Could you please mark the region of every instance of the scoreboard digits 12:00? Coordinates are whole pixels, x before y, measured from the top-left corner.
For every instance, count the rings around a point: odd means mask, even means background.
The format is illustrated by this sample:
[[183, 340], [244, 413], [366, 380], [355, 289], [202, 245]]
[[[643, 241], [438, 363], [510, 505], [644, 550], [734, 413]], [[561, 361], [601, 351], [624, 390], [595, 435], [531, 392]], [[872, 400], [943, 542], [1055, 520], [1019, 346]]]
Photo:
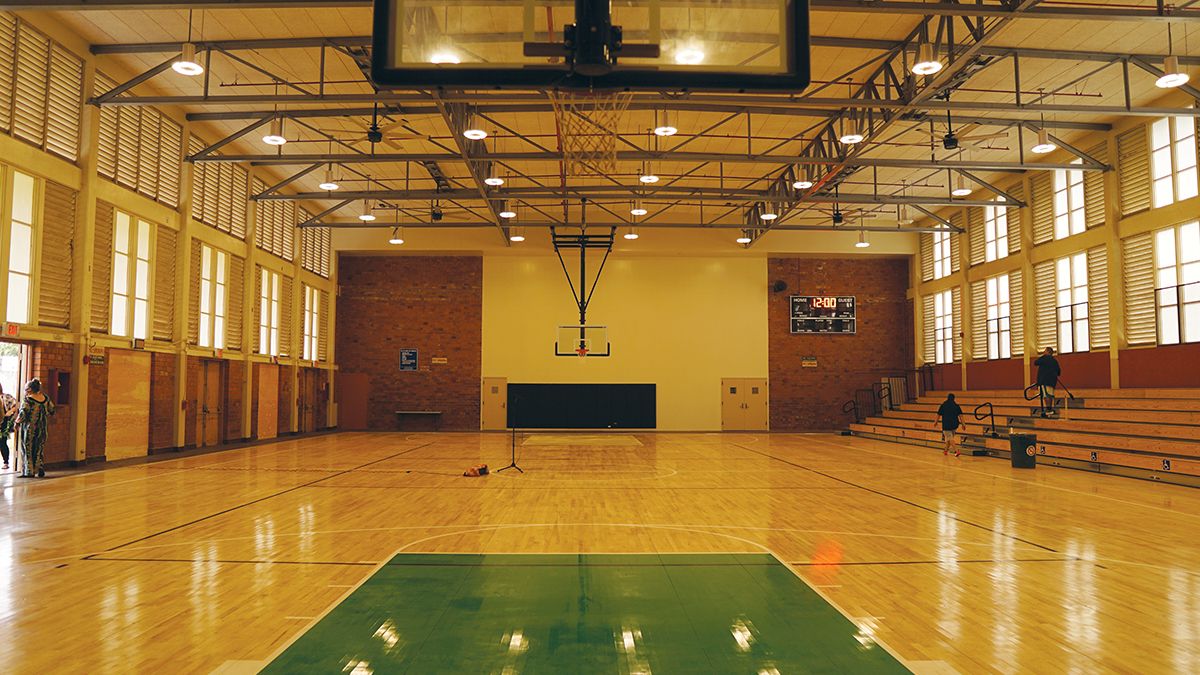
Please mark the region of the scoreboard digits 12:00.
[[790, 313], [791, 333], [854, 334], [856, 330], [856, 311], [855, 296], [790, 296]]

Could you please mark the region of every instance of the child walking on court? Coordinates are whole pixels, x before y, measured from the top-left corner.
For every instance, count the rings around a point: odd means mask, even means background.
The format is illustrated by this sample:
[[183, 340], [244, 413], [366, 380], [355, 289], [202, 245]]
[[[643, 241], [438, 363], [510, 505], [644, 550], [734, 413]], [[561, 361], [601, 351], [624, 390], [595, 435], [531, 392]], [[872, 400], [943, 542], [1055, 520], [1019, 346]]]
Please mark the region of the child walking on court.
[[938, 409], [935, 426], [940, 422], [944, 444], [943, 455], [947, 455], [952, 448], [955, 456], [959, 457], [960, 453], [955, 442], [956, 431], [960, 426], [960, 421], [963, 411], [955, 401], [954, 393], [950, 393]]
[[1047, 347], [1039, 358], [1035, 360], [1034, 364], [1037, 368], [1037, 382], [1041, 407], [1040, 417], [1046, 418], [1054, 411], [1055, 403], [1055, 389], [1061, 374], [1061, 368], [1054, 356], [1054, 349]]

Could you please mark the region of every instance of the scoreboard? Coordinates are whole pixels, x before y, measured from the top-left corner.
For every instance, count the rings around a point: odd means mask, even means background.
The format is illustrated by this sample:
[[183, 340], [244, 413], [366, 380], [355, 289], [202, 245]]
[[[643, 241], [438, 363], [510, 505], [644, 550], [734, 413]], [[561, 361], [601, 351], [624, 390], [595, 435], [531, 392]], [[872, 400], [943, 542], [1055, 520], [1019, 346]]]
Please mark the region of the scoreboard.
[[790, 296], [790, 312], [791, 334], [856, 334], [856, 309], [855, 296]]

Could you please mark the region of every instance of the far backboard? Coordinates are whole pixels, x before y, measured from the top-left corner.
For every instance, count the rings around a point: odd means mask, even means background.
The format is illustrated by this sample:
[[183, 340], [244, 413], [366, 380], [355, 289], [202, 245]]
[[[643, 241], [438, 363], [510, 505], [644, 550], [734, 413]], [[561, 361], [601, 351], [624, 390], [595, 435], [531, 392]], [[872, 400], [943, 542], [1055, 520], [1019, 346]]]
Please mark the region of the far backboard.
[[[382, 88], [455, 88], [462, 89], [527, 88], [616, 89], [680, 91], [802, 91], [809, 83], [808, 0], [470, 0], [375, 0], [372, 78]], [[567, 43], [565, 26], [578, 24], [576, 40]]]

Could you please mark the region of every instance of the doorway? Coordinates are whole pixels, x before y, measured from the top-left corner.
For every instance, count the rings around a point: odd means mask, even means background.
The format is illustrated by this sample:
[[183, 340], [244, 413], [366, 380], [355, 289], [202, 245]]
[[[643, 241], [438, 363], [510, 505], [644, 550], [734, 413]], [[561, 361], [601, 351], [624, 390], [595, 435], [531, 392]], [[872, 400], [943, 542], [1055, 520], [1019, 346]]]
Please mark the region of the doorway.
[[769, 427], [769, 413], [768, 382], [766, 378], [722, 378], [722, 431], [766, 431]]
[[507, 391], [507, 378], [483, 377], [481, 400], [481, 430], [504, 430], [508, 428]]
[[[0, 342], [0, 386], [4, 394], [14, 397], [12, 405], [19, 406], [23, 395], [23, 387], [31, 376], [28, 365], [32, 363], [29, 346], [19, 342]], [[19, 444], [17, 430], [7, 437], [8, 454], [4, 462], [10, 467], [8, 471], [17, 472], [17, 459]]]
[[200, 383], [201, 403], [199, 414], [199, 434], [198, 445], [202, 447], [221, 444], [221, 431], [223, 427], [224, 397], [223, 374], [223, 362], [218, 360], [203, 360], [201, 364], [201, 379]]
[[301, 368], [299, 375], [299, 406], [300, 410], [299, 429], [301, 433], [312, 432], [316, 430], [316, 402], [319, 388], [317, 378], [318, 373], [316, 369], [308, 368]]

